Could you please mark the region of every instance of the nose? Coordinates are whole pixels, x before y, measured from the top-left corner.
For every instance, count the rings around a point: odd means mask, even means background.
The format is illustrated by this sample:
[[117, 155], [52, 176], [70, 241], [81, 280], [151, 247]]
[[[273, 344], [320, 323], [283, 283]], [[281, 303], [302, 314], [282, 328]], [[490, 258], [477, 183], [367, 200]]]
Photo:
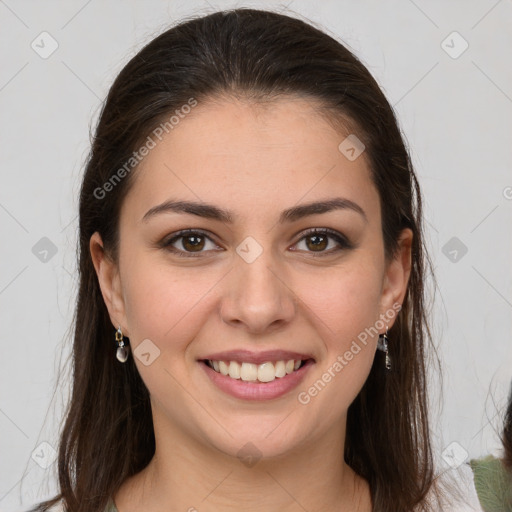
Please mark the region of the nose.
[[223, 321], [238, 328], [242, 327], [252, 334], [268, 333], [281, 328], [290, 323], [296, 313], [296, 299], [290, 284], [286, 282], [286, 277], [283, 271], [278, 268], [265, 251], [254, 261], [249, 263], [240, 258], [236, 258], [234, 270], [229, 273], [229, 279], [225, 284], [225, 292], [223, 296], [221, 307], [221, 314]]

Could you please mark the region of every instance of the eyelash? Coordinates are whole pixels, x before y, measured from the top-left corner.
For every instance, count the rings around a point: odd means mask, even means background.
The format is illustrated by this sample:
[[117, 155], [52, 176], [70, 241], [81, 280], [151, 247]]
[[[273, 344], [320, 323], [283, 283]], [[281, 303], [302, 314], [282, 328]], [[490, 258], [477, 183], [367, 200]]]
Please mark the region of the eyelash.
[[[302, 233], [301, 238], [293, 245], [296, 245], [308, 236], [319, 235], [327, 235], [328, 237], [334, 239], [340, 247], [326, 251], [308, 251], [316, 257], [320, 257], [325, 255], [329, 255], [342, 250], [349, 250], [354, 248], [353, 244], [345, 237], [336, 231], [328, 228], [311, 228]], [[181, 238], [186, 238], [187, 236], [198, 235], [206, 238], [215, 243], [207, 233], [201, 230], [191, 229], [186, 229], [175, 233], [171, 238], [161, 242], [161, 247], [175, 254], [180, 257], [199, 257], [206, 251], [190, 252], [184, 251], [171, 246], [172, 244]]]

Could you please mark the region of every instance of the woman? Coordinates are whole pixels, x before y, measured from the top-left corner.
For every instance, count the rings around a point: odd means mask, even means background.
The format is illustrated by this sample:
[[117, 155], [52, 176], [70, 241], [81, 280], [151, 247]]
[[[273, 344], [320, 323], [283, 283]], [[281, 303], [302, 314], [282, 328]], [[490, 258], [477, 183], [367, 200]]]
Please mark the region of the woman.
[[155, 38], [126, 65], [113, 84], [101, 114], [84, 177], [80, 199], [80, 286], [76, 313], [73, 392], [59, 450], [60, 495], [37, 509], [43, 510], [59, 501], [72, 512], [190, 510], [426, 511], [435, 509], [436, 493], [427, 411], [425, 353], [429, 339], [423, 293], [427, 258], [423, 247], [421, 193], [392, 109], [367, 69], [339, 42], [302, 21], [272, 12], [238, 9], [186, 21]]

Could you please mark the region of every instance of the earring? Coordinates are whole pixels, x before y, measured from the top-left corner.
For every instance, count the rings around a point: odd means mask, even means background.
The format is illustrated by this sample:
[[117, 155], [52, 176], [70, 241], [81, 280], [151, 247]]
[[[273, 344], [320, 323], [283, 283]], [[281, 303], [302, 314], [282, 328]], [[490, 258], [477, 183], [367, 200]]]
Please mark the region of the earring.
[[117, 330], [115, 335], [115, 339], [118, 345], [116, 353], [116, 357], [121, 363], [125, 363], [127, 361], [129, 354], [129, 347], [125, 345], [124, 341], [124, 337], [121, 330], [120, 325]]
[[379, 335], [378, 345], [377, 346], [378, 350], [379, 350], [385, 353], [385, 366], [388, 371], [391, 370], [391, 359], [388, 352], [388, 328], [386, 328], [386, 333]]

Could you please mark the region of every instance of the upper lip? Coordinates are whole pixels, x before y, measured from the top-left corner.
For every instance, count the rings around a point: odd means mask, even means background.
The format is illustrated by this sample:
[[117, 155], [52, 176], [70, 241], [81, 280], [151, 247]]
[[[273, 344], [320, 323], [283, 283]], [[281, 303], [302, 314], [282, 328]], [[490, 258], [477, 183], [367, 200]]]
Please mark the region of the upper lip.
[[229, 350], [208, 355], [198, 359], [201, 360], [228, 361], [235, 361], [240, 363], [244, 362], [256, 364], [261, 364], [267, 362], [279, 361], [282, 360], [287, 361], [292, 359], [295, 360], [300, 360], [315, 359], [309, 354], [307, 354], [284, 350], [274, 350], [259, 352], [254, 352], [247, 350]]

